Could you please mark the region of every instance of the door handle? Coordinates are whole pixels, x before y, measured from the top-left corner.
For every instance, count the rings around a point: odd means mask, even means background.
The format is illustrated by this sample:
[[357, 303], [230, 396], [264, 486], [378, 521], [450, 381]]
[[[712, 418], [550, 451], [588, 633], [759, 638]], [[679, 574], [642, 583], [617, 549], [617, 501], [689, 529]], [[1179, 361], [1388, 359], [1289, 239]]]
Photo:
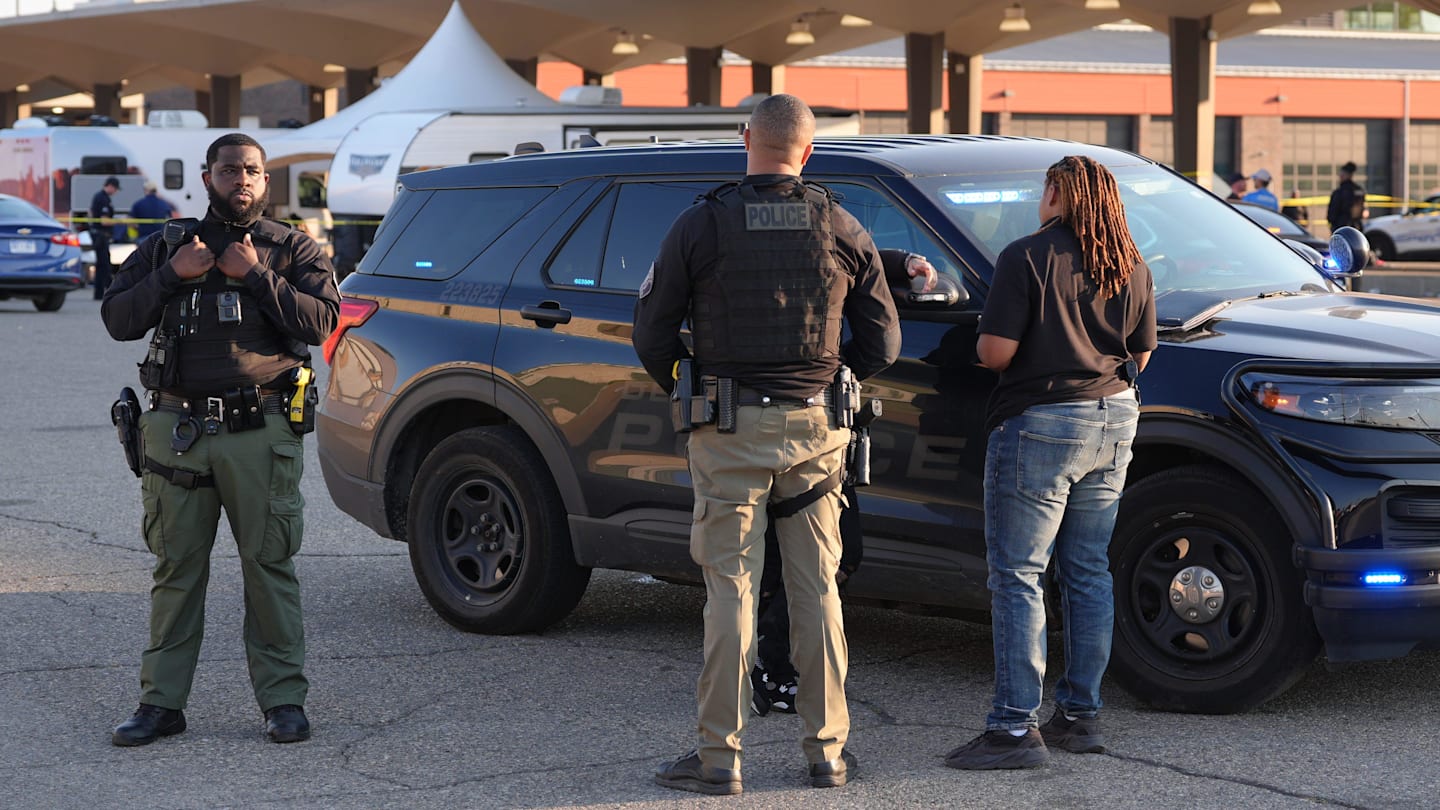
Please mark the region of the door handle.
[[545, 301], [536, 306], [525, 306], [520, 311], [523, 318], [536, 322], [541, 328], [552, 328], [557, 324], [568, 324], [572, 318], [572, 314], [570, 310], [562, 308], [558, 302], [552, 301]]

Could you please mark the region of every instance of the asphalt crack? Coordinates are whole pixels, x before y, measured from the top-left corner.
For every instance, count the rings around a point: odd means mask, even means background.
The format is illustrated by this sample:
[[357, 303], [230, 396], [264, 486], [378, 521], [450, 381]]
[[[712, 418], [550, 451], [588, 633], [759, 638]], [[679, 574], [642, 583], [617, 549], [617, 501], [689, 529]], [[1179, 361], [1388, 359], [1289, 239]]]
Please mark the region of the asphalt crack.
[[1319, 795], [1289, 790], [1257, 780], [1214, 774], [1144, 757], [1131, 756], [1107, 751], [1100, 755], [1115, 759], [1170, 771], [1185, 776], [1244, 786], [1281, 796], [1313, 802], [1326, 806], [1348, 808], [1355, 810], [1370, 810], [1369, 806], [1355, 804]]
[[105, 541], [101, 539], [99, 532], [85, 529], [53, 520], [36, 519], [8, 513], [0, 513], [0, 518], [6, 518], [24, 523], [53, 527], [81, 535], [89, 544], [136, 553], [150, 554], [147, 549]]

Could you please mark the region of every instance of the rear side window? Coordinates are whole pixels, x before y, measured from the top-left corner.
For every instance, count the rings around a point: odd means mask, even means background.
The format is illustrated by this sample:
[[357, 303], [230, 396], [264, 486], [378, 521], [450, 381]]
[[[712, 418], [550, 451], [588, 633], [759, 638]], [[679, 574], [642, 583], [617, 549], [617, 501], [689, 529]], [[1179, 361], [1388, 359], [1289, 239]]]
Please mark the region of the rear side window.
[[660, 242], [677, 216], [696, 201], [697, 197], [714, 186], [713, 182], [660, 181], [624, 183], [610, 190], [594, 205], [556, 253], [547, 268], [548, 278], [552, 284], [633, 292], [638, 290], [657, 254]]
[[165, 189], [181, 189], [184, 185], [184, 175], [183, 162], [179, 159], [164, 159], [163, 166], [163, 184]]
[[460, 272], [537, 203], [554, 190], [549, 187], [445, 189], [434, 192], [421, 210], [414, 216], [375, 269], [375, 275], [430, 280], [446, 280]]

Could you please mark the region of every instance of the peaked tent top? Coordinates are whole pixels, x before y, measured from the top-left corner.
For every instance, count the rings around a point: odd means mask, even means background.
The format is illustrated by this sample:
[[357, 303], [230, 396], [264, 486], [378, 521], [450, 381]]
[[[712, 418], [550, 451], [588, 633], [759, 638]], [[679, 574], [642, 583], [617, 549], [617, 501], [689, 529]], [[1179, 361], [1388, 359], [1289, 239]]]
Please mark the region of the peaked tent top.
[[300, 153], [333, 153], [350, 129], [377, 113], [556, 107], [560, 104], [515, 73], [480, 36], [456, 0], [435, 33], [402, 70], [370, 94], [330, 116], [266, 142], [266, 148], [278, 157]]

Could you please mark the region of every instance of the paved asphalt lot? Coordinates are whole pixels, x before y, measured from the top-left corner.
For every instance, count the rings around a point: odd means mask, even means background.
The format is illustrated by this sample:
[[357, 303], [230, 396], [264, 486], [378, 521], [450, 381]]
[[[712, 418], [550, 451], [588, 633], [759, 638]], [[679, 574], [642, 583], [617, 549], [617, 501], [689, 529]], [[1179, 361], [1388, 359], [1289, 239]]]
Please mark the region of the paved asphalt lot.
[[115, 749], [107, 736], [136, 707], [138, 655], [145, 642], [150, 559], [139, 536], [139, 486], [124, 465], [106, 414], [119, 387], [133, 384], [142, 343], [116, 344], [105, 335], [88, 290], [55, 314], [39, 314], [27, 301], [0, 302], [0, 415], [0, 807], [313, 808], [671, 807], [891, 807], [1154, 808], [1429, 807], [1440, 790], [1440, 732], [1434, 725], [1440, 654], [1332, 671], [1319, 664], [1288, 694], [1243, 717], [1181, 716], [1150, 711], [1113, 686], [1107, 688], [1110, 754], [1083, 756], [1056, 752], [1045, 770], [969, 775], [942, 767], [943, 753], [977, 733], [988, 705], [991, 676], [989, 628], [866, 608], [847, 607], [851, 657], [852, 749], [861, 757], [861, 777], [843, 790], [806, 788], [794, 716], [759, 717], [749, 727], [744, 796], [694, 799], [650, 784], [654, 766], [687, 750], [694, 729], [693, 689], [700, 662], [702, 591], [621, 572], [599, 572], [576, 613], [541, 636], [483, 637], [456, 632], [431, 613], [415, 585], [403, 547], [378, 538], [330, 505], [310, 441], [305, 482], [307, 534], [298, 563], [304, 591], [315, 738], [282, 747], [266, 742], [247, 681], [240, 638], [242, 608], [233, 542], [224, 532], [214, 554], [206, 640], [185, 733], [141, 749]]

